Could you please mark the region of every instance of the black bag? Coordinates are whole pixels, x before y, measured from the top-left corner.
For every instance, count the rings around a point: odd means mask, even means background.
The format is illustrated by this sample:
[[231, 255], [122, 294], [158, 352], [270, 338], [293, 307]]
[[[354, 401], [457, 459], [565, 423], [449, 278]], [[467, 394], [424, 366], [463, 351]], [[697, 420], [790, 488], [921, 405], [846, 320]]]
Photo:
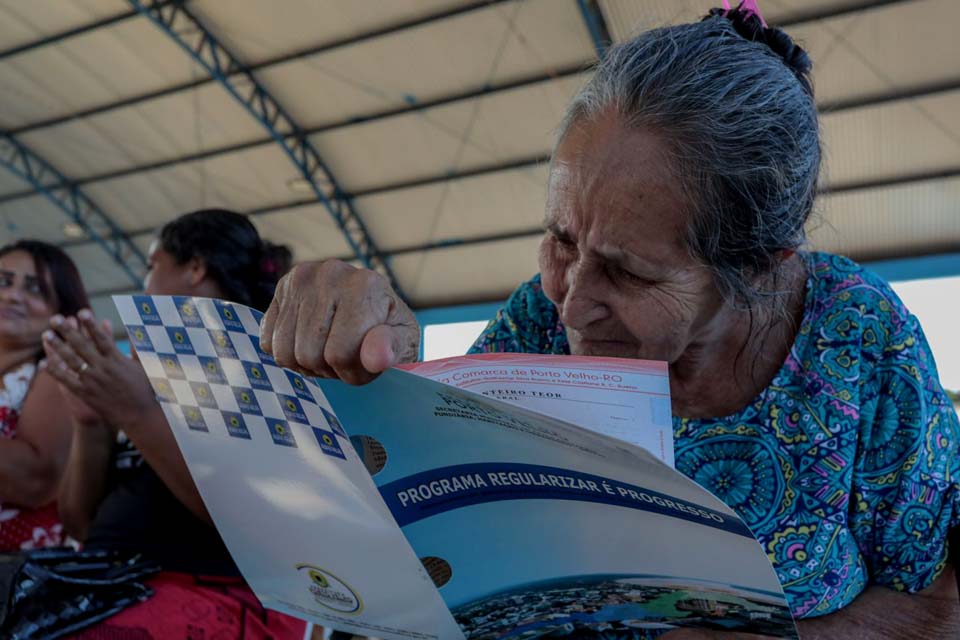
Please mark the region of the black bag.
[[154, 594], [141, 580], [159, 571], [159, 566], [143, 560], [139, 555], [102, 551], [77, 551], [68, 547], [0, 555], [0, 637], [10, 640], [52, 640], [78, 631], [101, 621], [134, 604], [144, 601]]

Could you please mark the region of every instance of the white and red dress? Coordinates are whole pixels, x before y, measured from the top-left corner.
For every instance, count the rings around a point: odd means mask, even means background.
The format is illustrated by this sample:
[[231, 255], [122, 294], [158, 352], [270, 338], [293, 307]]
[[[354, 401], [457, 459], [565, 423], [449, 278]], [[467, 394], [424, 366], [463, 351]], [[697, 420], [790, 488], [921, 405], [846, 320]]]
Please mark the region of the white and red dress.
[[[6, 552], [64, 545], [63, 532], [55, 502], [38, 509], [25, 509], [0, 502], [0, 552]], [[37, 370], [33, 363], [26, 363], [3, 376], [4, 389], [0, 389], [0, 439], [15, 439], [21, 410], [32, 381]]]

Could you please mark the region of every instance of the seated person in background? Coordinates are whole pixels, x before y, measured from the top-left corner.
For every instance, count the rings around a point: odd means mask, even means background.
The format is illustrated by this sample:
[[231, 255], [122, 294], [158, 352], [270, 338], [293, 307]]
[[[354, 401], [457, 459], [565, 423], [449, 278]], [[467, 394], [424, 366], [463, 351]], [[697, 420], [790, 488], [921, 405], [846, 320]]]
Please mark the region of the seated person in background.
[[41, 337], [54, 313], [72, 314], [89, 305], [78, 270], [68, 255], [55, 246], [36, 241], [22, 240], [0, 248], [0, 551], [5, 552], [62, 545], [63, 537], [55, 500], [68, 455], [72, 430], [71, 416], [64, 404], [57, 382], [45, 372], [38, 372], [38, 364], [43, 354]]
[[[753, 12], [714, 10], [704, 21], [653, 30], [612, 48], [568, 109], [553, 156], [547, 191], [546, 230], [539, 252], [540, 274], [514, 292], [472, 350], [610, 356], [668, 361], [677, 469], [714, 493], [741, 516], [763, 546], [783, 586], [803, 638], [960, 638], [960, 609], [953, 569], [947, 562], [947, 536], [960, 522], [960, 424], [938, 380], [936, 365], [918, 322], [881, 278], [844, 257], [803, 251], [804, 227], [816, 197], [821, 148], [808, 56], [781, 30], [765, 27]], [[419, 330], [413, 315], [380, 275], [330, 261], [300, 265], [284, 278], [262, 324], [261, 346], [282, 365], [363, 384], [391, 365], [416, 359]], [[725, 637], [712, 631], [674, 630], [663, 638]]]
[[[121, 634], [137, 632], [137, 638], [182, 638], [302, 639], [305, 623], [262, 608], [244, 582], [205, 510], [146, 375], [138, 363], [120, 354], [113, 341], [112, 332], [84, 309], [74, 318], [55, 317], [44, 341], [49, 371], [69, 390], [76, 420], [73, 432], [73, 445], [60, 496], [60, 511], [66, 530], [88, 548], [138, 552], [161, 565], [163, 572], [148, 582], [156, 595], [81, 633], [80, 638], [127, 637]], [[219, 298], [262, 309], [268, 305], [278, 278], [290, 267], [290, 251], [264, 242], [246, 216], [223, 210], [204, 210], [185, 215], [165, 225], [150, 252], [144, 292], [154, 295], [177, 295]]]

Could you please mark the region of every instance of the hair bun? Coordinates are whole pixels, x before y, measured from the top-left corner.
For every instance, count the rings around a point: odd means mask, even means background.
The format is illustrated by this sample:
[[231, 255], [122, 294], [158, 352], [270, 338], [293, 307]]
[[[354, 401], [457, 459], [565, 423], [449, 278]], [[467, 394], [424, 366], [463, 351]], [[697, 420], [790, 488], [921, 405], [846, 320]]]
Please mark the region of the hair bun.
[[275, 282], [288, 272], [292, 266], [292, 254], [287, 246], [274, 244], [268, 241], [264, 241], [261, 248], [261, 256], [259, 266], [262, 275]]
[[711, 9], [707, 18], [718, 16], [722, 17], [729, 21], [737, 33], [746, 40], [763, 43], [782, 59], [786, 66], [792, 70], [808, 94], [813, 95], [813, 90], [809, 75], [812, 70], [812, 61], [804, 49], [795, 43], [789, 35], [781, 29], [773, 27], [765, 27], [758, 15], [752, 12], [741, 11], [739, 8], [728, 10], [720, 8]]

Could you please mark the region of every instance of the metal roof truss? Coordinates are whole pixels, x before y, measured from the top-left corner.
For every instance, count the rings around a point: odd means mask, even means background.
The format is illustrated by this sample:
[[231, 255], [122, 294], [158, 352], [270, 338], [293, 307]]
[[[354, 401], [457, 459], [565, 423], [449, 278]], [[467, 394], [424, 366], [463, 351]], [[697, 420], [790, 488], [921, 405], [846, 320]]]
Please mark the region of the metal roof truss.
[[358, 259], [366, 266], [386, 275], [397, 294], [404, 295], [386, 259], [380, 252], [350, 200], [343, 197], [343, 192], [317, 150], [303, 130], [243, 64], [233, 55], [180, 3], [145, 3], [138, 0], [128, 0], [132, 7], [148, 18], [165, 32], [235, 98], [265, 129], [276, 144], [280, 145], [305, 179], [320, 203], [326, 208]]
[[104, 248], [136, 286], [140, 286], [146, 266], [146, 260], [142, 252], [132, 241], [77, 185], [72, 183], [48, 162], [33, 152], [14, 137], [6, 133], [0, 133], [0, 164], [30, 185], [39, 194], [43, 196], [63, 212], [70, 221], [80, 226], [86, 234]]

